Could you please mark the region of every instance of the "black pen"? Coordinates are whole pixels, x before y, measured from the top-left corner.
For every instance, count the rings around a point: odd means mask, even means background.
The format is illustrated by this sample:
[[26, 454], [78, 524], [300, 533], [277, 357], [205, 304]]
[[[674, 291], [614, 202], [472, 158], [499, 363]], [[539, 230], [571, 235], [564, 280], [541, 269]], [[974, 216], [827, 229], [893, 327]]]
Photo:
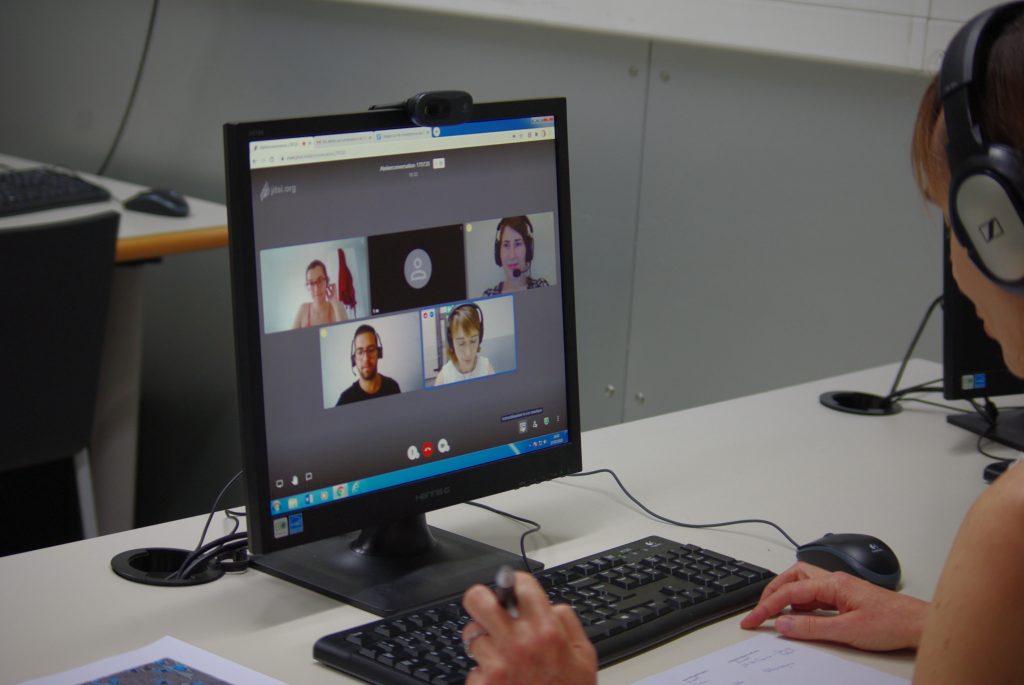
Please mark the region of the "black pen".
[[507, 565], [503, 565], [498, 569], [495, 579], [495, 591], [499, 602], [509, 614], [513, 618], [518, 618], [518, 613], [514, 588], [515, 582], [515, 577], [513, 569]]

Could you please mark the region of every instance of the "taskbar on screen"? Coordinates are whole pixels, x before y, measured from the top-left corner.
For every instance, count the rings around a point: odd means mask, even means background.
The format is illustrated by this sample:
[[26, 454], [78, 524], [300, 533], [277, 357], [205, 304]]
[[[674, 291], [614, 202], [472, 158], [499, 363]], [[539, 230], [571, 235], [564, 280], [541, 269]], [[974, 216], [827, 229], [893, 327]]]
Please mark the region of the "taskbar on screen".
[[568, 441], [568, 431], [564, 430], [433, 462], [420, 464], [400, 470], [316, 489], [271, 500], [270, 511], [273, 516], [281, 516], [355, 496], [358, 496], [420, 480], [564, 444]]

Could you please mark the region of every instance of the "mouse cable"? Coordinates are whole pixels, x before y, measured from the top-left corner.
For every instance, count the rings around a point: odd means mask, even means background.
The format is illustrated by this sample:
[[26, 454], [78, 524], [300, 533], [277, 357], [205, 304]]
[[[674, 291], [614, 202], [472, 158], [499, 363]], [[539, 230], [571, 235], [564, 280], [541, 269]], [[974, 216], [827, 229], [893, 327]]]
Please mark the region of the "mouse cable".
[[656, 513], [641, 502], [626, 488], [616, 473], [610, 469], [603, 468], [586, 472], [567, 474], [571, 478], [583, 477], [603, 473], [610, 474], [624, 494], [643, 511], [656, 519], [675, 526], [695, 529], [716, 528], [742, 524], [755, 523], [771, 526], [780, 533], [795, 547], [801, 546], [795, 540], [778, 525], [773, 522], [763, 519], [744, 519], [714, 523], [698, 524], [679, 522]]
[[[217, 512], [217, 507], [230, 486], [240, 478], [245, 471], [240, 471], [234, 474], [220, 490], [210, 509], [210, 515], [206, 517], [206, 523], [195, 549], [188, 554], [175, 571], [166, 576], [168, 580], [178, 579], [178, 577], [187, 577], [188, 573], [200, 566], [195, 562], [202, 558], [205, 563], [220, 553], [210, 556], [210, 552], [215, 550], [220, 546], [230, 545], [244, 539], [247, 546], [248, 544], [249, 532], [238, 532], [241, 521], [237, 515], [227, 514], [227, 517], [234, 521], [234, 526], [226, 536], [216, 539], [205, 545], [206, 534], [210, 529], [210, 525], [213, 521], [213, 517]], [[239, 545], [235, 545], [228, 550], [222, 550], [219, 552], [232, 552], [237, 549]]]
[[986, 433], [984, 434], [979, 434], [976, 444], [976, 451], [986, 458], [996, 461], [1009, 462], [1016, 461], [1017, 457], [1003, 457], [987, 451], [983, 445], [983, 443], [986, 439], [990, 443], [997, 442]]
[[542, 526], [538, 523], [529, 519], [503, 511], [485, 504], [473, 501], [468, 501], [467, 504], [531, 526], [533, 527], [523, 532], [520, 538], [520, 552], [523, 562], [524, 569], [528, 572], [531, 572], [529, 563], [525, 549], [525, 540], [528, 535], [541, 531]]
[[131, 90], [119, 125], [107, 154], [96, 173], [100, 176], [104, 175], [122, 137], [127, 121], [132, 110], [148, 55], [156, 18], [159, 0], [152, 0], [152, 5], [140, 58]]

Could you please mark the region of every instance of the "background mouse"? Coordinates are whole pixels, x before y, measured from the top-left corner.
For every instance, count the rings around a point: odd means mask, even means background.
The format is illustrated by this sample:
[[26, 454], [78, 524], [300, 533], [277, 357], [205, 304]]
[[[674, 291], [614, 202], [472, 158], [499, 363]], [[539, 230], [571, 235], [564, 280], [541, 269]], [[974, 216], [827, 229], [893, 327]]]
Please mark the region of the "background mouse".
[[897, 557], [890, 547], [880, 540], [869, 535], [848, 533], [840, 534], [829, 533], [821, 538], [799, 546], [797, 550], [797, 559], [831, 571], [843, 571], [889, 589], [895, 589], [900, 581], [901, 571]]
[[150, 189], [140, 192], [123, 202], [124, 207], [130, 210], [166, 216], [183, 217], [189, 214], [189, 204], [183, 195], [177, 191], [165, 189]]

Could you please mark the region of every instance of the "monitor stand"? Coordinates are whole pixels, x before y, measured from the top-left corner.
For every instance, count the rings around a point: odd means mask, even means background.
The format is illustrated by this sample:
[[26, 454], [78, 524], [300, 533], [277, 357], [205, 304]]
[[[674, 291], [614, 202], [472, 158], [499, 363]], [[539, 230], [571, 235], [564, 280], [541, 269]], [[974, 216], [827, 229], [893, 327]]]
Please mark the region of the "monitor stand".
[[[520, 570], [524, 564], [521, 556], [426, 524], [426, 516], [420, 514], [388, 524], [255, 557], [251, 565], [262, 571], [337, 599], [380, 616], [384, 616], [449, 597], [457, 598], [469, 586], [476, 583], [493, 584], [497, 570], [504, 564]], [[544, 565], [529, 559], [530, 571], [540, 570]]]
[[956, 414], [947, 416], [947, 422], [1015, 449], [1024, 451], [1024, 408], [1000, 409], [994, 425], [978, 414]]

